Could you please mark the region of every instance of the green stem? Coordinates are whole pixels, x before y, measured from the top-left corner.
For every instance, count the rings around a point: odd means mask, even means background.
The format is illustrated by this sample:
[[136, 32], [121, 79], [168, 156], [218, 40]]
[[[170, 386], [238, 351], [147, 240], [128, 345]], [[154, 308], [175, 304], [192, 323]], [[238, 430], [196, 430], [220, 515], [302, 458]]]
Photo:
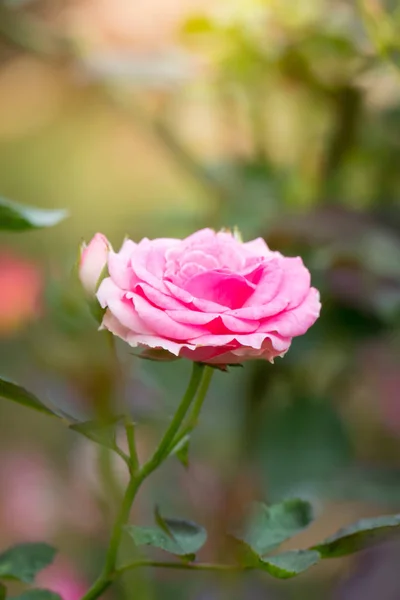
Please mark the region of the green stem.
[[171, 422], [154, 453], [147, 463], [138, 471], [132, 473], [131, 478], [124, 495], [120, 509], [115, 520], [103, 570], [100, 576], [90, 589], [85, 595], [82, 600], [94, 600], [100, 596], [111, 584], [114, 578], [112, 574], [116, 572], [116, 564], [119, 547], [123, 533], [124, 527], [128, 521], [131, 508], [136, 495], [140, 487], [144, 481], [168, 456], [170, 451], [171, 443], [179, 429], [195, 396], [203, 374], [204, 365], [197, 363], [193, 363], [193, 368], [191, 378], [188, 387], [176, 412]]
[[171, 444], [171, 450], [179, 444], [182, 440], [184, 438], [191, 433], [198, 423], [199, 416], [201, 412], [211, 381], [214, 371], [212, 367], [207, 366], [205, 369], [191, 413], [186, 424], [183, 428], [173, 440]]
[[112, 501], [113, 507], [114, 509], [121, 502], [122, 494], [122, 489], [113, 469], [113, 458], [114, 456], [110, 449], [103, 446], [99, 446], [99, 469], [103, 485], [103, 489], [105, 493]]
[[139, 471], [139, 461], [137, 453], [135, 437], [135, 424], [128, 419], [126, 419], [125, 426], [126, 437], [127, 439], [129, 451], [130, 461], [130, 469], [134, 472]]
[[193, 367], [192, 376], [187, 390], [177, 411], [174, 416], [172, 421], [169, 427], [161, 441], [152, 458], [144, 466], [142, 470], [146, 473], [146, 477], [156, 469], [162, 461], [169, 453], [174, 439], [188, 411], [199, 386], [205, 366], [199, 363], [193, 363]]

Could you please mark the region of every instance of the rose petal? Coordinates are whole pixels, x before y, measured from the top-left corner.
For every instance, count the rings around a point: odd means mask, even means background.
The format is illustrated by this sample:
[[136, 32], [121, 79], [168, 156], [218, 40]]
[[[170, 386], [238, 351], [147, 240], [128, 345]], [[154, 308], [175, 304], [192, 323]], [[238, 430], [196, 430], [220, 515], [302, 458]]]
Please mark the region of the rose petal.
[[136, 294], [134, 294], [132, 299], [139, 316], [144, 322], [154, 333], [158, 335], [174, 341], [191, 339], [196, 337], [203, 332], [203, 328], [178, 323], [171, 318], [167, 313], [152, 305], [147, 300]]
[[122, 290], [120, 290], [110, 278], [106, 278], [101, 284], [97, 296], [101, 305], [103, 308], [107, 307], [121, 324], [122, 326], [138, 333], [150, 333], [153, 331], [148, 328], [138, 315], [132, 300], [126, 297], [128, 295]]
[[266, 332], [276, 332], [285, 337], [294, 337], [304, 334], [315, 322], [319, 316], [321, 307], [319, 293], [315, 288], [311, 288], [303, 303], [297, 307], [289, 311], [284, 311], [273, 317], [265, 319], [260, 326], [259, 331]]
[[192, 294], [195, 298], [216, 302], [221, 305], [224, 305], [232, 309], [241, 307], [255, 291], [256, 287], [248, 281], [245, 277], [236, 274], [219, 271], [209, 271], [198, 275], [189, 280], [185, 285], [185, 290]]
[[164, 310], [180, 310], [185, 308], [183, 304], [170, 295], [165, 294], [149, 285], [142, 282], [134, 286], [134, 292], [127, 292], [127, 297], [132, 298], [134, 294], [138, 294], [145, 298], [153, 304]]

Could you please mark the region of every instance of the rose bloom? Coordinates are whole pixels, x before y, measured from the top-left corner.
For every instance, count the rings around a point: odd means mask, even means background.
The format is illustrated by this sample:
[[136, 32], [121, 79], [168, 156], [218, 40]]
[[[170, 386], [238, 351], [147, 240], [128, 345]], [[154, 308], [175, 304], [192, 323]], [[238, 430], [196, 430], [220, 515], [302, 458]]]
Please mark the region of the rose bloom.
[[261, 237], [244, 244], [234, 233], [204, 229], [182, 240], [165, 238], [152, 240], [144, 239], [138, 243], [126, 239], [119, 252], [110, 251], [108, 257], [109, 277], [104, 278], [97, 292], [98, 301], [105, 310], [102, 327], [123, 339], [132, 346], [166, 350], [173, 355], [201, 362], [224, 365], [238, 363], [251, 358], [259, 358], [271, 361], [277, 356], [283, 356], [289, 348], [293, 337], [304, 334], [320, 315], [319, 291], [310, 286], [310, 274], [300, 258], [287, 258], [278, 252], [271, 251]]

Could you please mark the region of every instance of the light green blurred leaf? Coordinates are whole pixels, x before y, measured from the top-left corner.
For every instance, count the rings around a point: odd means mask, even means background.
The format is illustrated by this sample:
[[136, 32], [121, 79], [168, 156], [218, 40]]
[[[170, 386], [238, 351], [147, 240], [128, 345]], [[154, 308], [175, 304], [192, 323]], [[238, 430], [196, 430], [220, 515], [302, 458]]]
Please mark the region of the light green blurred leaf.
[[17, 203], [4, 198], [0, 198], [0, 230], [11, 231], [15, 232], [54, 226], [66, 218], [68, 214], [66, 210], [61, 209], [53, 210], [38, 209]]
[[45, 543], [29, 543], [13, 546], [0, 555], [0, 579], [14, 579], [26, 583], [32, 583], [37, 573], [52, 563], [56, 552], [54, 548]]
[[317, 551], [309, 550], [293, 550], [269, 558], [264, 560], [260, 560], [259, 564], [260, 568], [266, 571], [275, 578], [286, 579], [296, 576], [318, 563], [321, 557]]
[[81, 423], [77, 423], [70, 426], [70, 429], [83, 435], [89, 439], [107, 448], [116, 451], [120, 451], [116, 441], [116, 432], [118, 424], [122, 421], [122, 417], [118, 416], [106, 421], [89, 421]]
[[344, 556], [360, 551], [364, 548], [381, 542], [386, 538], [400, 533], [400, 515], [390, 515], [367, 519], [363, 519], [352, 525], [340, 530], [320, 544], [316, 545], [313, 549], [319, 552], [322, 558], [332, 558]]
[[164, 528], [156, 528], [131, 526], [127, 526], [126, 530], [132, 538], [134, 542], [137, 546], [147, 545], [160, 548], [172, 554], [190, 559], [194, 559], [196, 553], [204, 544], [207, 538], [207, 534], [204, 528], [190, 521], [175, 519], [163, 519]]
[[299, 499], [292, 499], [268, 507], [260, 502], [254, 505], [252, 513], [244, 531], [243, 535], [237, 537], [242, 540], [259, 556], [263, 556], [278, 546], [283, 542], [293, 537], [307, 527], [313, 520], [313, 511], [310, 503]]
[[48, 408], [33, 394], [21, 386], [19, 386], [7, 380], [0, 378], [0, 397], [7, 399], [27, 407], [52, 416], [55, 416], [53, 412]]
[[12, 598], [12, 600], [62, 600], [60, 596], [57, 594], [48, 590], [42, 589], [32, 589], [25, 591], [21, 594]]
[[216, 26], [212, 22], [206, 15], [201, 14], [190, 16], [184, 23], [181, 30], [183, 34], [193, 35], [203, 34], [207, 34], [211, 33], [216, 30]]

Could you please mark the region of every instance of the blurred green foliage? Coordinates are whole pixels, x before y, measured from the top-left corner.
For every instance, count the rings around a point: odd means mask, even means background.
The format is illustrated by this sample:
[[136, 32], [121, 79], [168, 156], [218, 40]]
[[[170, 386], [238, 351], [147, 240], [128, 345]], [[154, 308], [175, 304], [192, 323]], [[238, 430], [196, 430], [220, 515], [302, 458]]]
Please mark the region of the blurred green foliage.
[[[175, 461], [149, 485], [136, 515], [143, 524], [152, 513], [154, 499], [162, 497], [162, 509], [185, 511], [211, 531], [205, 558], [217, 559], [230, 551], [225, 534], [252, 500], [278, 501], [293, 494], [310, 499], [320, 507], [320, 519], [304, 540], [304, 548], [358, 516], [400, 508], [400, 169], [400, 136], [399, 9], [396, 2], [245, 0], [215, 6], [181, 18], [173, 39], [187, 61], [167, 50], [150, 52], [139, 47], [133, 31], [129, 46], [115, 34], [101, 37], [107, 19], [82, 11], [81, 27], [64, 27], [59, 15], [72, 10], [68, 2], [0, 3], [0, 195], [34, 206], [68, 208], [71, 218], [55, 229], [17, 239], [3, 235], [4, 252], [34, 258], [47, 280], [40, 320], [0, 340], [1, 375], [15, 379], [86, 420], [116, 392], [139, 423], [144, 455], [181, 391], [188, 367], [185, 363], [161, 364], [136, 360], [122, 344], [117, 350], [126, 375], [116, 383], [105, 338], [76, 294], [69, 277], [79, 241], [100, 230], [118, 247], [123, 237], [182, 236], [201, 226], [239, 227], [245, 239], [262, 235], [270, 246], [287, 254], [301, 254], [323, 296], [322, 318], [306, 336], [295, 341], [288, 355], [274, 365], [254, 363], [226, 374], [218, 373], [190, 450], [188, 471]], [[7, 458], [20, 449], [52, 454], [51, 468], [71, 484], [86, 449], [72, 435], [38, 416], [25, 423], [23, 409], [0, 405], [1, 450]], [[257, 597], [258, 583], [223, 584], [211, 576], [204, 587], [197, 575], [177, 582], [175, 574], [160, 574], [152, 587], [146, 577], [130, 574], [120, 592], [129, 598], [132, 584], [141, 588], [144, 600], [159, 597], [204, 599]], [[90, 534], [71, 524], [64, 514], [50, 531], [66, 555], [77, 556], [88, 577], [95, 573], [104, 542], [101, 524]], [[336, 570], [322, 566], [293, 586], [272, 588], [267, 578], [260, 583], [262, 598], [326, 598], [343, 572], [341, 562]], [[17, 535], [8, 525], [1, 499], [0, 520], [5, 543]], [[85, 33], [97, 28], [104, 45], [85, 42]]]

